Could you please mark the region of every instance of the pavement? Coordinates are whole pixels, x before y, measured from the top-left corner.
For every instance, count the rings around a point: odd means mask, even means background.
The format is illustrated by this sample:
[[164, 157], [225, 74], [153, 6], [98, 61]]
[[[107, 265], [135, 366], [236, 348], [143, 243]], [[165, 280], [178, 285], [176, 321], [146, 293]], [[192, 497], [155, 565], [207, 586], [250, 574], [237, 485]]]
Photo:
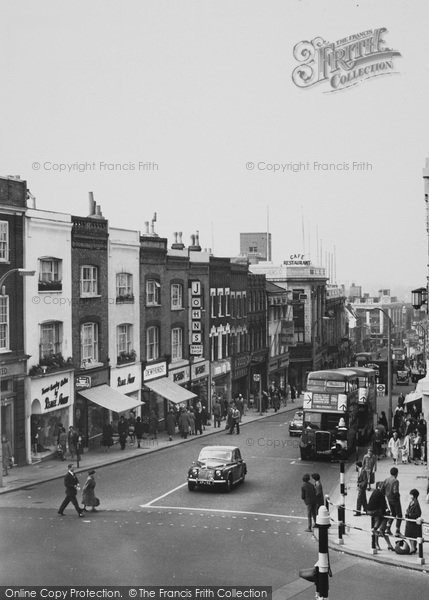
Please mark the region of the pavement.
[[[329, 495], [331, 524], [329, 531], [329, 548], [337, 551], [393, 566], [425, 572], [429, 571], [429, 544], [423, 544], [423, 558], [419, 558], [418, 554], [408, 555], [399, 555], [388, 550], [384, 539], [380, 540], [381, 549], [375, 555], [371, 547], [371, 521], [368, 515], [357, 517], [352, 514], [356, 506], [357, 490], [357, 474], [354, 462], [346, 464], [345, 480], [346, 490], [345, 502], [346, 514], [345, 520], [346, 530], [342, 544], [338, 543], [338, 523], [337, 508], [341, 501], [339, 481], [340, 475], [340, 467], [338, 467], [338, 485]], [[173, 441], [169, 441], [166, 432], [160, 432], [156, 440], [146, 439], [142, 441], [142, 448], [128, 444], [123, 451], [117, 444], [106, 452], [102, 449], [88, 451], [83, 454], [79, 467], [75, 470], [77, 474], [134, 458], [140, 455], [155, 452], [194, 440], [196, 436], [191, 436], [184, 440], [177, 434]], [[3, 485], [0, 489], [0, 495], [64, 477], [66, 465], [72, 459], [66, 458], [66, 462], [56, 459], [46, 460], [34, 464], [10, 469], [8, 476], [3, 477]], [[419, 489], [420, 494], [419, 498], [424, 520], [423, 529], [423, 537], [429, 543], [429, 505], [425, 502], [428, 479], [428, 468], [426, 464], [411, 464], [398, 465], [403, 514], [408, 504], [408, 492], [413, 488]], [[383, 480], [388, 476], [393, 463], [390, 458], [381, 458], [377, 463], [376, 481]], [[261, 416], [257, 410], [248, 410], [242, 418], [241, 426], [276, 414], [271, 410]], [[289, 400], [288, 405], [280, 408], [279, 413], [291, 413], [303, 407], [299, 398], [293, 405]], [[219, 428], [209, 425], [198, 438], [203, 438], [219, 432]], [[225, 427], [226, 422], [222, 421], [220, 431]], [[390, 537], [393, 545], [396, 538]], [[404, 533], [405, 524], [401, 526]], [[367, 492], [368, 499], [371, 492]]]
[[[423, 540], [428, 543], [423, 543], [423, 558], [419, 557], [418, 552], [411, 555], [399, 555], [388, 550], [386, 542], [382, 539], [378, 540], [381, 550], [377, 550], [375, 555], [371, 545], [372, 540], [371, 531], [371, 517], [366, 515], [354, 516], [357, 497], [357, 473], [355, 463], [346, 463], [345, 474], [345, 486], [346, 490], [345, 501], [345, 517], [346, 531], [341, 545], [338, 540], [338, 505], [342, 503], [339, 483], [329, 498], [330, 506], [331, 527], [328, 531], [329, 547], [334, 550], [357, 556], [393, 566], [429, 572], [429, 505], [426, 501], [428, 478], [428, 467], [425, 462], [417, 465], [413, 463], [401, 464], [400, 462], [396, 465], [399, 471], [398, 478], [403, 516], [409, 503], [409, 491], [414, 488], [420, 491], [419, 502], [422, 510], [423, 524]], [[395, 465], [390, 457], [382, 457], [377, 462], [375, 481], [381, 481], [390, 476], [390, 468]], [[390, 540], [393, 546], [398, 538], [390, 535]], [[375, 486], [371, 485], [372, 490], [366, 492], [368, 500]], [[401, 525], [401, 533], [405, 533], [405, 521]], [[396, 519], [391, 530], [395, 531]], [[338, 468], [340, 478], [340, 466]]]

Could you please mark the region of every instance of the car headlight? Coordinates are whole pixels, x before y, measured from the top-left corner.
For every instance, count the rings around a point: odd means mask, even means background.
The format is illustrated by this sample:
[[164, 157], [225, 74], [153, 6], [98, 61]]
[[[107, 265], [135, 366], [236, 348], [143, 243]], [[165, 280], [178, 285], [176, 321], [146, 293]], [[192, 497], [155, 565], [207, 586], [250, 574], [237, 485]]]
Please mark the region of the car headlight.
[[221, 477], [222, 473], [223, 472], [219, 469], [215, 471], [215, 476], [217, 477]]
[[197, 476], [198, 474], [198, 470], [197, 468], [193, 468], [191, 471], [191, 474]]

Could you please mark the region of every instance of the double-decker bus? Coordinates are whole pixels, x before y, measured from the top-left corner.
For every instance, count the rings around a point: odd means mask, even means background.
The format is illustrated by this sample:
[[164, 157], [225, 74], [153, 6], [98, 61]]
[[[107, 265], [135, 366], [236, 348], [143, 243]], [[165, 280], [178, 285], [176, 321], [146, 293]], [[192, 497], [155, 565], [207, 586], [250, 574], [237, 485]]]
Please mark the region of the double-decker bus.
[[360, 415], [359, 404], [359, 376], [354, 369], [313, 371], [308, 374], [306, 390], [304, 394], [303, 405], [303, 430], [300, 441], [300, 453], [303, 460], [313, 459], [317, 457], [323, 457], [341, 459], [346, 458], [355, 448], [357, 434], [363, 423], [368, 418]]
[[355, 366], [359, 367], [363, 367], [377, 359], [377, 357], [378, 353], [372, 352], [360, 352], [355, 355], [354, 359], [355, 363]]
[[360, 425], [361, 436], [365, 442], [369, 441], [373, 432], [373, 425], [376, 425], [377, 414], [376, 413], [377, 387], [378, 364], [371, 367], [350, 367], [345, 369], [341, 368], [337, 371], [353, 370], [358, 376], [359, 384], [359, 400], [358, 417]]

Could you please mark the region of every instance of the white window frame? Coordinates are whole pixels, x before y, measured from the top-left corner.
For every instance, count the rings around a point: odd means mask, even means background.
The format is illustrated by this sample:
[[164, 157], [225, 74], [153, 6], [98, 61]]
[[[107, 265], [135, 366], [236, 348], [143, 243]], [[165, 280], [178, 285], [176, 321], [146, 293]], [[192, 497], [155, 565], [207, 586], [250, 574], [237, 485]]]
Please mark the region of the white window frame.
[[[94, 265], [81, 265], [80, 272], [80, 297], [95, 297], [99, 296], [98, 287], [98, 267]], [[88, 277], [84, 278], [84, 274], [85, 269], [89, 270]], [[85, 284], [87, 284], [87, 288], [85, 291]]]
[[215, 310], [216, 294], [216, 290], [215, 288], [211, 288], [210, 291], [210, 313], [212, 318], [214, 318], [216, 317]]
[[9, 262], [9, 221], [0, 221], [0, 262]]
[[171, 358], [172, 362], [174, 362], [183, 359], [183, 327], [176, 327], [171, 329]]
[[[52, 355], [62, 353], [62, 322], [58, 321], [47, 321], [40, 324], [39, 347], [39, 352], [40, 360], [50, 358]], [[46, 341], [47, 334], [49, 330], [52, 334], [52, 341]], [[51, 351], [46, 352], [42, 349], [51, 346]]]
[[9, 336], [10, 332], [9, 309], [9, 296], [5, 295], [0, 297], [0, 353], [4, 352], [8, 352], [10, 348], [10, 341]]
[[171, 310], [178, 310], [183, 309], [183, 284], [179, 283], [172, 283], [170, 288], [171, 306]]
[[222, 312], [222, 306], [223, 302], [222, 301], [224, 294], [224, 289], [222, 288], [218, 288], [217, 293], [219, 299], [218, 312], [218, 316], [220, 317], [224, 316]]
[[[160, 306], [160, 283], [155, 279], [147, 279], [145, 287], [145, 302], [146, 306]], [[152, 300], [148, 300], [151, 295], [153, 298]]]
[[116, 274], [116, 297], [133, 296], [133, 274], [125, 272], [121, 272]]
[[128, 323], [123, 323], [116, 326], [116, 340], [117, 356], [119, 357], [122, 352], [129, 354], [133, 349], [133, 328], [132, 324]]
[[[160, 354], [159, 349], [160, 331], [158, 326], [151, 326], [146, 329], [146, 360], [149, 361], [157, 360]], [[153, 340], [150, 339], [153, 333]]]
[[[99, 351], [98, 344], [99, 337], [98, 336], [98, 324], [94, 322], [86, 322], [81, 325], [81, 336], [80, 340], [81, 354], [81, 365], [92, 364], [97, 364], [98, 362]], [[91, 339], [88, 343], [84, 345], [85, 331], [90, 332], [91, 334]], [[85, 352], [84, 347], [92, 350], [89, 352]]]
[[230, 316], [230, 288], [225, 288], [225, 314], [226, 316]]
[[[58, 282], [58, 283], [62, 281], [62, 260], [57, 258], [52, 257], [39, 258], [39, 281], [52, 283], [53, 282]], [[43, 269], [43, 265], [50, 266], [50, 269], [45, 271]]]

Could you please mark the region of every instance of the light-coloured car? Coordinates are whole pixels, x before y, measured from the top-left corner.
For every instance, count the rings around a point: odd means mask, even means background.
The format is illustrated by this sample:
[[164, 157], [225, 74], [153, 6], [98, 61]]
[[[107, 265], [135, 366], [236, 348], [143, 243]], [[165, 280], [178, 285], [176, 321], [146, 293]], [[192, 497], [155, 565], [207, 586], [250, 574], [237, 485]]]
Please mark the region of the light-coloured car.
[[290, 436], [301, 435], [301, 434], [303, 430], [303, 411], [296, 411], [292, 420], [290, 421], [289, 426], [289, 432]]
[[229, 492], [238, 482], [244, 482], [247, 471], [247, 464], [243, 461], [239, 447], [234, 446], [206, 446], [201, 450], [197, 460], [193, 462], [188, 471], [188, 489], [192, 491], [199, 487], [220, 487]]

